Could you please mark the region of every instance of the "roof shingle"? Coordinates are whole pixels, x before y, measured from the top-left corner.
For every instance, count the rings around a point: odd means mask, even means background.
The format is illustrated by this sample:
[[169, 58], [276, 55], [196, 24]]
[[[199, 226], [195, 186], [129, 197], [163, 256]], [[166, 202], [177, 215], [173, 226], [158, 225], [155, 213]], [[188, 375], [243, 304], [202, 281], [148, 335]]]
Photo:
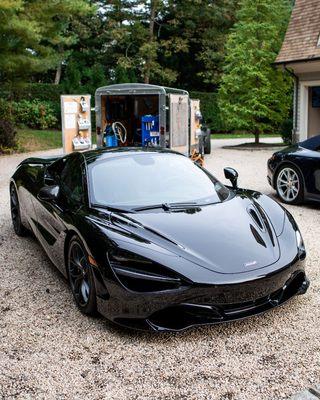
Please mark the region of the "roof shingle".
[[285, 63], [295, 61], [311, 60], [320, 56], [320, 47], [318, 43], [320, 31], [320, 0], [296, 0], [295, 6], [292, 13], [291, 18], [283, 44], [275, 63]]

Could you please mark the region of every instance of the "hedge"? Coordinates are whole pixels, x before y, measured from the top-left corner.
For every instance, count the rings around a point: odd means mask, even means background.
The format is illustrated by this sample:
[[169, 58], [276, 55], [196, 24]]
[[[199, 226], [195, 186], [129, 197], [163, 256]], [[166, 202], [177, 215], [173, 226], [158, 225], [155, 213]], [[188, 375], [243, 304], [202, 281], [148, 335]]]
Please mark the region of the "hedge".
[[[3, 86], [0, 87], [0, 95], [1, 99], [6, 100], [10, 99], [12, 102], [18, 103], [26, 101], [39, 103], [43, 102], [46, 107], [50, 106], [50, 114], [53, 113], [56, 121], [54, 128], [58, 128], [61, 126], [60, 103], [60, 95], [65, 93], [65, 90], [62, 85], [57, 85], [46, 83], [30, 83], [18, 88], [11, 90], [7, 87]], [[217, 92], [207, 92], [191, 91], [190, 96], [191, 98], [200, 100], [201, 111], [204, 117], [207, 126], [214, 132], [222, 132], [226, 130], [221, 119], [219, 109], [217, 102]], [[92, 120], [93, 126], [95, 121], [94, 115], [92, 115]], [[3, 102], [2, 104], [2, 112], [3, 110]]]
[[0, 95], [2, 99], [9, 99], [14, 101], [29, 100], [36, 100], [57, 102], [60, 106], [60, 95], [64, 93], [64, 89], [62, 85], [56, 85], [45, 83], [32, 83], [17, 87], [12, 89], [7, 86], [0, 86]]

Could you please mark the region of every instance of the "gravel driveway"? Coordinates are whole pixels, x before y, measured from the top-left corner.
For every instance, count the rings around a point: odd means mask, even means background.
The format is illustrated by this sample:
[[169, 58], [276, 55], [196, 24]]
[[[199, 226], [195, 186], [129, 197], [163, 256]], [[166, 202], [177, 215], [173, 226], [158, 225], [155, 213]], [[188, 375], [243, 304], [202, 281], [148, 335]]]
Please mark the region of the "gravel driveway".
[[[86, 318], [76, 309], [66, 282], [53, 266], [35, 240], [31, 238], [18, 238], [12, 231], [9, 211], [8, 180], [18, 162], [26, 155], [0, 157], [0, 291], [1, 295], [0, 316], [0, 399], [207, 399], [232, 399], [255, 400], [288, 398], [293, 394], [320, 381], [320, 275], [319, 271], [320, 245], [320, 219], [319, 206], [289, 207], [300, 227], [308, 250], [307, 271], [312, 284], [306, 295], [295, 298], [287, 304], [264, 315], [238, 322], [194, 329], [180, 334], [150, 334], [130, 332], [112, 326], [103, 318]], [[240, 186], [253, 188], [273, 197], [273, 192], [266, 182], [266, 162], [272, 151], [253, 151], [221, 150], [219, 141], [215, 141], [212, 156], [206, 160], [206, 167], [224, 182], [223, 166], [232, 166], [238, 169]]]

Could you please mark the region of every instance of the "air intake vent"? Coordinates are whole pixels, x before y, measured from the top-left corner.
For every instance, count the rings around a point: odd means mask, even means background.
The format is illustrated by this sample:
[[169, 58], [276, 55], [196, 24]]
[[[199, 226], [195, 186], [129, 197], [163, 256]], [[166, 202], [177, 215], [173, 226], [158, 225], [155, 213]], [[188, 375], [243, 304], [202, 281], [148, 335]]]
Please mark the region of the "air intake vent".
[[268, 219], [263, 209], [262, 208], [259, 204], [255, 204], [256, 207], [259, 212], [259, 216], [260, 214], [263, 221], [263, 224], [266, 228], [273, 246], [275, 246], [274, 238], [273, 235], [271, 227]]
[[259, 217], [255, 209], [253, 208], [249, 208], [248, 211], [250, 215], [256, 223], [261, 230], [263, 231], [264, 229], [264, 227], [261, 217]]
[[258, 232], [254, 227], [255, 226], [251, 225], [250, 226], [251, 231], [257, 242], [258, 243], [264, 247], [266, 248], [267, 247], [265, 242]]

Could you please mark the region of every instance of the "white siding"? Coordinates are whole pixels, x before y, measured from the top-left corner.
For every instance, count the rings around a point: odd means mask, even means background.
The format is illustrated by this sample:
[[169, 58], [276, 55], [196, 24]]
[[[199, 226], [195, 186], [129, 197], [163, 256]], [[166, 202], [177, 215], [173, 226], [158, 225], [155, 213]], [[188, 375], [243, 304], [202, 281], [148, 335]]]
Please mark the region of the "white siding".
[[[301, 95], [301, 88], [305, 88], [308, 86], [315, 86], [320, 80], [320, 71], [316, 72], [302, 73], [298, 74], [299, 79], [298, 90], [298, 102], [297, 117], [296, 138], [293, 138], [294, 141], [304, 140], [309, 132], [304, 132], [306, 129], [306, 122], [302, 122], [308, 120], [308, 115], [301, 115], [301, 110], [305, 110], [303, 112], [308, 114], [308, 107], [306, 106], [304, 107], [302, 103], [305, 101], [307, 105], [307, 94]], [[296, 112], [295, 107], [296, 102], [294, 105], [294, 112]], [[300, 86], [304, 84], [305, 82], [305, 86]], [[295, 103], [295, 98], [294, 101]]]
[[[292, 132], [296, 134], [296, 137], [293, 137], [293, 141], [295, 142], [299, 141], [300, 125], [300, 86], [299, 82], [297, 82], [295, 81], [294, 100], [293, 98], [294, 104], [294, 118], [296, 118], [296, 122], [295, 120], [294, 123], [294, 127], [296, 130], [296, 132]], [[296, 101], [296, 94], [298, 97], [298, 101]], [[295, 121], [296, 123], [297, 125], [295, 126]], [[296, 87], [297, 85], [297, 89]]]

